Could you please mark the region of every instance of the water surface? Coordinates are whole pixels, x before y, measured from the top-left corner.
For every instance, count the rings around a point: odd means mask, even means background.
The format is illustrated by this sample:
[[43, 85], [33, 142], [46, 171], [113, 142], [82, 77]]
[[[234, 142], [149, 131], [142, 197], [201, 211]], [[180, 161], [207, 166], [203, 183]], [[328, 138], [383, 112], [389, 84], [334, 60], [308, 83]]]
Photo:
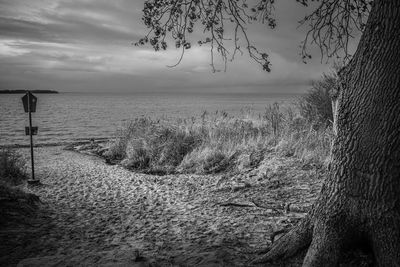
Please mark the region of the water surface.
[[[59, 94], [36, 94], [38, 101], [36, 113], [33, 113], [33, 126], [39, 126], [39, 134], [33, 138], [36, 144], [60, 142], [67, 142], [82, 138], [84, 139], [91, 138], [110, 137], [114, 136], [116, 129], [131, 119], [143, 116], [172, 118], [198, 116], [204, 111], [210, 112], [225, 111], [231, 114], [236, 114], [249, 111], [255, 113], [262, 113], [268, 105], [277, 102], [282, 104], [290, 102], [296, 96], [290, 95], [268, 94], [202, 94], [150, 93], [61, 93]], [[24, 112], [21, 98], [23, 94], [2, 94], [0, 98], [0, 145], [19, 144], [29, 144], [29, 137], [25, 135], [24, 127], [28, 125], [28, 115]]]

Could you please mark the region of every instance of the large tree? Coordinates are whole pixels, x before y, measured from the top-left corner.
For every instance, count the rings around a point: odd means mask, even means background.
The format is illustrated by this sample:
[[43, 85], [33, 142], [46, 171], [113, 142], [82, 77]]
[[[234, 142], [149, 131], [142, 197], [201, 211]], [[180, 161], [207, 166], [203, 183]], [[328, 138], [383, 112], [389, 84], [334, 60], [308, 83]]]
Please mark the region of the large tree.
[[[313, 10], [304, 19], [309, 28], [304, 41], [302, 50], [303, 60], [308, 58], [307, 46], [310, 42], [318, 44], [323, 55], [330, 57], [340, 54], [346, 58], [349, 39], [355, 29], [361, 31], [362, 35], [355, 53], [339, 74], [341, 83], [338, 98], [336, 121], [336, 135], [332, 148], [330, 167], [319, 196], [310, 213], [292, 230], [273, 244], [272, 248], [261, 258], [261, 263], [293, 256], [308, 248], [303, 264], [305, 266], [337, 266], [344, 251], [360, 246], [367, 247], [372, 251], [377, 266], [400, 266], [400, 0], [322, 0], [318, 1], [296, 0], [302, 5], [313, 4]], [[212, 57], [219, 52], [225, 62], [236, 53], [245, 51], [267, 71], [272, 69], [267, 54], [258, 50], [252, 43], [246, 31], [245, 25], [249, 22], [256, 20], [266, 23], [271, 28], [275, 28], [274, 9], [274, 0], [151, 0], [145, 2], [143, 21], [150, 29], [149, 34], [138, 43], [143, 44], [149, 42], [156, 50], [167, 48], [166, 37], [171, 36], [176, 40], [176, 47], [182, 47], [182, 53], [191, 46], [189, 39], [190, 33], [202, 30], [204, 37], [198, 44], [210, 44]], [[231, 28], [233, 37], [228, 39], [226, 33]], [[233, 42], [231, 52], [226, 42]]]

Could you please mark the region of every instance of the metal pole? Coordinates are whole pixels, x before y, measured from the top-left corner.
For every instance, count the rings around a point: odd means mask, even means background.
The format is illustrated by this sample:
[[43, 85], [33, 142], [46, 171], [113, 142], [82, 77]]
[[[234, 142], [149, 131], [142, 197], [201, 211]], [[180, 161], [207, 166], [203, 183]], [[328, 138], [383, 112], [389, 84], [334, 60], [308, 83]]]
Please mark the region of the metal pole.
[[30, 141], [31, 159], [32, 180], [35, 181], [34, 170], [34, 159], [33, 144], [32, 127], [32, 118], [31, 113], [30, 98], [31, 94], [29, 90], [28, 93], [28, 103], [29, 121], [29, 125]]

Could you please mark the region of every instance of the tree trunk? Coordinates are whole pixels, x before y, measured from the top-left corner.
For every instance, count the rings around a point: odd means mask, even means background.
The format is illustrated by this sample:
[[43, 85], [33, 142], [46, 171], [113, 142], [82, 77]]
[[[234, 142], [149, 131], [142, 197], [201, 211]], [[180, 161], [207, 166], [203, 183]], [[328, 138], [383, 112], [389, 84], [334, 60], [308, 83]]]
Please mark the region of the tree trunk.
[[311, 213], [294, 229], [276, 242], [272, 248], [260, 261], [264, 262], [295, 255], [300, 250], [309, 247], [303, 263], [304, 266], [337, 266], [344, 251], [365, 244], [373, 251], [376, 266], [400, 266], [400, 0], [375, 0], [366, 27], [354, 57], [346, 68], [343, 86], [338, 98], [337, 134], [333, 146], [329, 174], [325, 181], [318, 199]]

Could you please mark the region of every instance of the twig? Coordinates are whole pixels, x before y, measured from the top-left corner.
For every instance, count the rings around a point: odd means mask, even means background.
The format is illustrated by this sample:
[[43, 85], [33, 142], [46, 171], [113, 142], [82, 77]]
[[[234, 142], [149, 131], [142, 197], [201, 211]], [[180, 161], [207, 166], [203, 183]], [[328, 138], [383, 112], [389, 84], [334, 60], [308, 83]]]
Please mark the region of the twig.
[[237, 203], [227, 202], [229, 203], [218, 203], [218, 205], [223, 206], [229, 206], [244, 207], [258, 207], [254, 205], [245, 204]]

